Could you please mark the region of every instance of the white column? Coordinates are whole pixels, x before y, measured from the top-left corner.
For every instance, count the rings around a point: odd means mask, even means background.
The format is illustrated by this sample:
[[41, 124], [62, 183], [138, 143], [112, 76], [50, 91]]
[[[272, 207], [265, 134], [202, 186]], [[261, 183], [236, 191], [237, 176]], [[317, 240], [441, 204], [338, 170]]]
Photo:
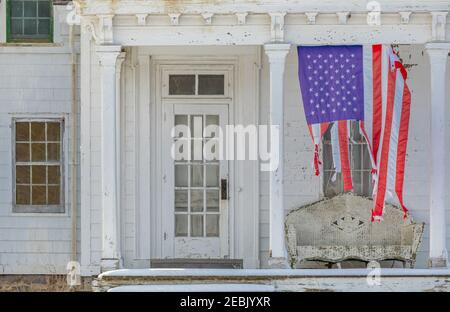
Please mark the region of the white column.
[[445, 129], [446, 84], [446, 66], [448, 54], [450, 50], [450, 43], [427, 43], [426, 48], [430, 63], [430, 74], [431, 114], [430, 155], [430, 222], [429, 226], [430, 230], [430, 244], [429, 267], [447, 267], [448, 255], [446, 247], [446, 231], [445, 200], [445, 148], [446, 144]]
[[269, 266], [276, 268], [288, 268], [286, 256], [284, 221], [284, 179], [283, 172], [284, 150], [283, 146], [284, 136], [283, 126], [284, 122], [283, 114], [284, 80], [285, 61], [290, 48], [290, 44], [281, 43], [277, 44], [266, 44], [264, 48], [269, 61], [270, 69], [270, 125], [278, 128], [279, 135], [278, 146], [271, 146], [271, 153], [278, 153], [278, 160], [272, 156], [271, 161], [275, 161], [278, 163], [270, 163], [271, 170], [270, 175], [270, 251]]
[[117, 59], [121, 52], [121, 46], [104, 45], [96, 47], [96, 51], [100, 61], [100, 82], [101, 104], [101, 170], [102, 192], [102, 247], [101, 270], [105, 271], [119, 268], [120, 256], [118, 230], [118, 198], [117, 191], [118, 189], [116, 167], [117, 169], [117, 156], [116, 151], [117, 147], [116, 128], [117, 127], [116, 110], [117, 83], [116, 70]]

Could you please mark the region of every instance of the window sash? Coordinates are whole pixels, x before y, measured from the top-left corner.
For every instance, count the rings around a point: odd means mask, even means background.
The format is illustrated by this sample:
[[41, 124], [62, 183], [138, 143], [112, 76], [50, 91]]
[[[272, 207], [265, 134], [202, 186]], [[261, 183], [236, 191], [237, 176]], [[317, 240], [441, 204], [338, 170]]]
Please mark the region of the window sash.
[[[49, 43], [53, 42], [53, 2], [50, 0], [49, 11], [49, 17], [39, 17], [38, 8], [36, 11], [36, 17], [12, 17], [12, 2], [15, 0], [6, 0], [6, 24], [7, 42], [14, 42], [21, 43], [19, 42], [42, 43]], [[27, 35], [23, 34], [24, 30], [24, 20], [36, 20], [36, 34], [31, 35]], [[38, 30], [39, 24], [38, 20], [48, 20], [49, 24], [49, 34], [37, 34]], [[12, 34], [12, 20], [22, 20], [22, 34]], [[25, 0], [23, 1], [36, 2], [42, 2], [47, 0]]]
[[[373, 188], [372, 181], [371, 172], [370, 157], [367, 143], [364, 137], [359, 132], [359, 124], [353, 120], [351, 123], [349, 149], [350, 166], [353, 183], [353, 192], [358, 195], [365, 196], [371, 196]], [[343, 193], [343, 185], [341, 173], [336, 173], [332, 164], [334, 165], [331, 152], [331, 144], [329, 136], [330, 133], [328, 129], [324, 136], [322, 153], [323, 157], [323, 192], [326, 197], [332, 197], [337, 195]], [[359, 168], [355, 168], [355, 163], [354, 150], [357, 145], [361, 147], [357, 153]], [[331, 177], [336, 174], [336, 178], [335, 182], [331, 182]]]
[[[13, 150], [12, 156], [13, 164], [12, 168], [13, 172], [12, 176], [13, 192], [12, 196], [13, 202], [13, 213], [65, 213], [64, 190], [65, 190], [64, 181], [64, 118], [13, 118], [12, 139]], [[45, 150], [45, 161], [32, 161], [30, 153], [29, 161], [16, 161], [16, 143], [23, 143], [27, 144], [34, 143], [58, 143], [60, 147], [59, 150], [59, 161], [52, 160], [48, 161], [47, 158], [47, 147]], [[31, 137], [31, 124], [40, 122], [46, 124], [45, 129], [45, 139], [47, 139], [47, 123], [59, 123], [59, 141], [50, 140], [52, 141], [33, 141]], [[32, 174], [30, 171], [29, 183], [18, 183], [16, 174], [18, 166], [29, 166], [31, 172], [33, 167], [34, 166], [45, 166], [46, 174], [46, 178], [45, 183], [33, 183], [32, 178]], [[35, 186], [46, 186], [45, 202], [49, 202], [49, 187], [59, 186], [59, 204], [32, 204], [32, 188]], [[29, 200], [30, 204], [17, 204], [17, 200], [16, 195], [18, 186], [28, 186], [30, 189]], [[16, 125], [23, 122], [29, 124], [29, 135], [28, 140], [17, 141], [16, 134]], [[49, 183], [48, 172], [48, 167], [52, 167], [55, 166], [59, 167], [59, 184]]]

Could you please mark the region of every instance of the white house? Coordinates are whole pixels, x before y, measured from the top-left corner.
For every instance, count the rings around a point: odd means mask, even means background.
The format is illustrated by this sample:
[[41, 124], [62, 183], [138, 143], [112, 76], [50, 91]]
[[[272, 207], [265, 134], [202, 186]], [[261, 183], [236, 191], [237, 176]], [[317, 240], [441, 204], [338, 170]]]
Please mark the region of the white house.
[[[246, 272], [228, 274], [269, 275], [268, 267], [287, 267], [285, 217], [291, 210], [341, 193], [341, 181], [332, 182], [326, 146], [321, 147], [324, 173], [316, 178], [312, 163], [313, 147], [304, 115], [298, 79], [297, 45], [393, 44], [407, 68], [412, 97], [404, 192], [405, 202], [414, 221], [426, 223], [414, 270], [399, 269], [390, 275], [449, 276], [447, 269], [436, 273], [436, 268], [447, 268], [450, 242], [449, 175], [445, 173], [449, 165], [450, 99], [445, 95], [450, 83], [447, 60], [450, 49], [450, 26], [447, 22], [450, 1], [387, 0], [253, 1], [74, 0], [70, 11], [65, 1], [31, 0], [0, 0], [0, 274], [65, 274], [68, 261], [79, 261], [82, 276], [93, 276], [116, 269], [131, 269], [122, 274], [151, 275], [156, 271], [132, 270], [156, 267], [227, 267], [237, 265]], [[190, 125], [193, 133], [207, 125], [278, 125], [280, 140], [271, 147], [281, 155], [277, 171], [263, 171], [263, 160], [175, 161], [171, 155], [173, 126], [182, 124]], [[354, 194], [371, 195], [370, 162], [364, 144], [356, 139], [352, 151], [352, 169], [355, 185]], [[346, 275], [341, 271], [316, 269], [307, 274]], [[292, 274], [300, 279], [303, 269], [286, 270], [287, 274], [273, 271], [273, 275]], [[201, 270], [185, 274], [201, 275]]]

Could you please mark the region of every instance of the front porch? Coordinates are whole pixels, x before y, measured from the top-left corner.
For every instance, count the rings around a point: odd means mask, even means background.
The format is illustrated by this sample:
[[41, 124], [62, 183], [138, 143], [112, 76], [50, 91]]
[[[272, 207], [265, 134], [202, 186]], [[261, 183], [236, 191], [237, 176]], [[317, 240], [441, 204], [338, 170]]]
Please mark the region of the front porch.
[[[419, 168], [411, 180], [415, 188], [407, 196], [412, 205], [412, 215], [428, 226], [420, 261], [422, 267], [447, 267], [447, 234], [445, 188], [445, 125], [447, 58], [450, 48], [446, 19], [446, 8], [424, 7], [411, 8], [395, 5], [385, 12], [370, 12], [356, 5], [345, 13], [338, 7], [309, 8], [285, 3], [274, 12], [271, 6], [248, 5], [235, 7], [225, 0], [222, 12], [219, 6], [190, 5], [181, 10], [165, 7], [165, 1], [158, 1], [160, 6], [129, 5], [102, 6], [93, 2], [80, 8], [81, 20], [82, 105], [81, 112], [82, 177], [81, 190], [81, 263], [86, 273], [102, 272], [96, 283], [97, 290], [106, 290], [115, 286], [146, 285], [170, 285], [178, 283], [250, 284], [273, 290], [369, 290], [366, 281], [367, 270], [273, 270], [252, 268], [287, 267], [284, 221], [288, 211], [323, 198], [321, 180], [313, 178], [311, 162], [312, 150], [299, 100], [295, 46], [323, 44], [397, 44], [407, 46], [412, 70], [417, 70], [411, 84], [419, 102], [412, 118], [417, 118], [413, 134], [417, 145], [408, 161], [416, 168], [431, 159], [431, 164]], [[166, 208], [174, 204], [173, 164], [164, 163], [169, 140], [162, 140], [173, 117], [189, 117], [196, 115], [225, 116], [230, 124], [268, 124], [279, 128], [281, 140], [274, 148], [282, 160], [277, 170], [261, 173], [259, 161], [250, 164], [235, 162], [228, 168], [229, 176], [216, 176], [215, 188], [228, 177], [229, 203], [225, 233], [215, 233], [221, 238], [211, 251], [215, 258], [241, 259], [244, 270], [147, 269], [151, 259], [176, 259], [194, 253], [184, 239], [177, 239], [173, 217]], [[214, 98], [215, 111], [199, 111], [207, 101], [192, 102], [188, 112], [182, 98], [172, 97], [165, 84], [171, 74], [187, 73], [197, 78], [213, 68], [227, 82], [222, 93]], [[428, 290], [448, 288], [448, 270], [416, 270], [382, 269], [382, 283], [373, 287], [378, 290]], [[430, 126], [426, 132], [421, 131], [422, 123]], [[184, 228], [180, 237], [190, 231]]]
[[93, 291], [141, 291], [152, 292], [156, 291], [173, 292], [206, 292], [229, 291], [256, 292], [260, 291], [267, 292], [277, 292], [294, 291], [298, 292], [319, 291], [330, 291], [369, 292], [373, 291], [392, 292], [417, 292], [428, 291], [433, 292], [450, 291], [450, 269], [382, 269], [378, 270], [356, 269], [246, 269], [235, 270], [229, 269], [123, 269], [102, 273], [93, 283]]

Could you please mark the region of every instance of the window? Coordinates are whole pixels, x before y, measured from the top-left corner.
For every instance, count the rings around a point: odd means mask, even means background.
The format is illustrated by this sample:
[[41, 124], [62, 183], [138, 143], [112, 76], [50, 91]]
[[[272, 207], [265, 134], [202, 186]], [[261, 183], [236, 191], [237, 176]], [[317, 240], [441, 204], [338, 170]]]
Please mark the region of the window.
[[54, 119], [50, 120], [15, 120], [14, 125], [15, 132], [14, 137], [15, 144], [14, 149], [14, 204], [13, 212], [37, 212], [60, 213], [64, 212], [62, 180], [62, 148], [63, 126], [62, 120]]
[[7, 38], [9, 42], [52, 42], [52, 30], [53, 26], [52, 15], [52, 2], [48, 0], [7, 0]]
[[[372, 188], [371, 163], [369, 151], [367, 144], [364, 138], [360, 133], [359, 128], [359, 123], [351, 120], [349, 145], [350, 165], [353, 183], [353, 192], [358, 195], [370, 197], [372, 194]], [[323, 187], [324, 195], [329, 198], [339, 194], [343, 192], [343, 183], [341, 173], [335, 173], [332, 156], [332, 152], [330, 136], [330, 129], [328, 129], [324, 136], [323, 143], [324, 184]]]
[[204, 96], [208, 95], [211, 96], [225, 95], [225, 75], [221, 74], [169, 74], [169, 95], [195, 95]]

